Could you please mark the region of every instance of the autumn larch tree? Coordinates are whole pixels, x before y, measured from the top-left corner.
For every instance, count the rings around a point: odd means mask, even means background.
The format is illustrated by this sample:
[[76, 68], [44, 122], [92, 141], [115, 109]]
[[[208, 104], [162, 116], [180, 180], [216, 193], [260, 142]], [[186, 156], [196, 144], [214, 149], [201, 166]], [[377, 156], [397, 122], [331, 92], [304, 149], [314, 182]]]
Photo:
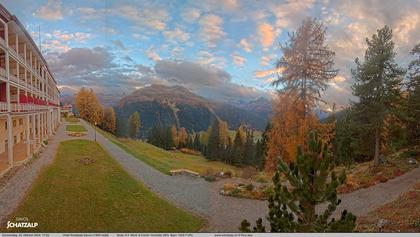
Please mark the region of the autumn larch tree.
[[352, 70], [352, 75], [355, 81], [353, 88], [353, 94], [359, 98], [359, 102], [354, 104], [355, 115], [364, 116], [364, 123], [360, 124], [365, 130], [371, 131], [374, 137], [374, 166], [380, 165], [380, 159], [382, 143], [381, 137], [383, 133], [385, 125], [385, 119], [396, 112], [395, 108], [401, 98], [401, 93], [402, 77], [405, 73], [403, 69], [396, 63], [395, 58], [396, 54], [394, 50], [394, 43], [392, 40], [392, 31], [387, 25], [376, 32], [371, 39], [366, 39], [368, 47], [365, 54], [363, 63], [357, 57], [355, 61], [357, 67]]
[[99, 124], [102, 122], [103, 116], [103, 107], [100, 103], [92, 89], [81, 88], [81, 89], [76, 96], [76, 106], [79, 112], [80, 117], [93, 124]]
[[129, 117], [128, 122], [128, 128], [129, 136], [134, 139], [136, 139], [139, 137], [139, 133], [141, 125], [141, 121], [139, 112], [135, 112]]
[[104, 110], [104, 116], [101, 125], [101, 127], [105, 130], [114, 134], [116, 130], [116, 116], [113, 107], [109, 107]]
[[177, 137], [178, 135], [178, 147], [181, 148], [186, 147], [188, 140], [188, 134], [187, 130], [183, 127], [181, 127], [178, 132]]
[[267, 159], [265, 166], [267, 171], [275, 171], [279, 158], [283, 159], [287, 161], [292, 161], [295, 157], [295, 147], [299, 144], [305, 145], [307, 135], [317, 124], [317, 118], [313, 111], [316, 105], [323, 100], [320, 98], [327, 88], [328, 82], [337, 75], [337, 71], [334, 67], [334, 61], [335, 53], [329, 49], [325, 39], [326, 29], [323, 24], [311, 18], [307, 18], [302, 23], [296, 32], [291, 34], [289, 40], [282, 48], [283, 57], [277, 62], [277, 79], [272, 83], [278, 90], [278, 100], [273, 106], [276, 113], [273, 119], [273, 127], [270, 132], [270, 141], [268, 145]]
[[337, 75], [338, 70], [334, 69], [334, 61], [335, 53], [329, 49], [325, 39], [326, 27], [321, 23], [312, 18], [307, 18], [302, 23], [296, 32], [291, 34], [288, 43], [282, 47], [283, 57], [277, 63], [278, 75], [277, 80], [273, 81], [273, 85], [278, 88], [278, 91], [295, 97], [296, 105], [302, 106], [302, 116], [305, 118], [307, 114], [311, 113], [318, 102], [322, 101], [321, 96], [323, 92], [327, 89], [327, 83]]
[[[341, 219], [330, 218], [341, 201], [338, 198], [336, 188], [345, 182], [345, 175], [344, 171], [338, 175], [334, 171], [335, 165], [333, 158], [328, 149], [328, 145], [321, 140], [315, 133], [311, 133], [306, 153], [299, 146], [296, 161], [289, 165], [282, 160], [273, 179], [274, 191], [269, 198], [269, 210], [267, 219], [271, 227], [270, 232], [352, 232], [355, 227], [356, 216], [344, 210], [341, 215]], [[241, 224], [240, 231], [245, 232], [266, 232], [261, 218], [258, 219], [255, 227], [251, 231], [249, 222], [245, 219]], [[321, 204], [328, 204], [322, 211], [316, 212], [316, 207]], [[286, 178], [286, 182], [280, 180], [281, 174]]]

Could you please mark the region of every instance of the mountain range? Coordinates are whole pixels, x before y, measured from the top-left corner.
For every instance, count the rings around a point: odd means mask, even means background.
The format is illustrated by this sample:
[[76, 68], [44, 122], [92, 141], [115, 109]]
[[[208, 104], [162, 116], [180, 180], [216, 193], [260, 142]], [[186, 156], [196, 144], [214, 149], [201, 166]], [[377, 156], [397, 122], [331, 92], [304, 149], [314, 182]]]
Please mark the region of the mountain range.
[[153, 127], [159, 124], [163, 126], [171, 126], [184, 127], [190, 132], [207, 130], [208, 128], [216, 118], [222, 119], [228, 123], [230, 129], [236, 129], [239, 125], [243, 123], [255, 129], [260, 131], [264, 129], [271, 115], [271, 102], [267, 99], [262, 97], [255, 100], [247, 101], [243, 101], [234, 105], [221, 102], [212, 101], [198, 95], [181, 86], [153, 85], [136, 90], [131, 94], [122, 98], [115, 108], [117, 116], [118, 135], [123, 136], [127, 134], [127, 125], [128, 117], [136, 111], [140, 113], [141, 119], [141, 136], [147, 136], [148, 131]]

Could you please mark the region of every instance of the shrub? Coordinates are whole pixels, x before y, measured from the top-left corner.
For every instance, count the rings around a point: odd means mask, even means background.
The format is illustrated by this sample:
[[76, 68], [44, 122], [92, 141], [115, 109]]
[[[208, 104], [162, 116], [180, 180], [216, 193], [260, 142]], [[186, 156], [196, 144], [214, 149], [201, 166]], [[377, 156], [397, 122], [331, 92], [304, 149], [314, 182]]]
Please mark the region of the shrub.
[[206, 175], [208, 176], [204, 176], [204, 179], [209, 182], [212, 182], [216, 181], [216, 177], [212, 175]]
[[224, 171], [224, 176], [228, 178], [231, 178], [232, 176], [232, 172], [230, 171], [226, 171], [225, 173]]
[[247, 184], [246, 186], [245, 184], [245, 189], [248, 191], [252, 191], [254, 189], [254, 185], [252, 184]]
[[238, 188], [235, 188], [230, 191], [230, 195], [235, 196], [235, 197], [240, 196], [241, 192], [242, 191]]
[[254, 167], [248, 166], [249, 167], [245, 167], [242, 172], [242, 178], [247, 179], [251, 178], [258, 174], [258, 170]]

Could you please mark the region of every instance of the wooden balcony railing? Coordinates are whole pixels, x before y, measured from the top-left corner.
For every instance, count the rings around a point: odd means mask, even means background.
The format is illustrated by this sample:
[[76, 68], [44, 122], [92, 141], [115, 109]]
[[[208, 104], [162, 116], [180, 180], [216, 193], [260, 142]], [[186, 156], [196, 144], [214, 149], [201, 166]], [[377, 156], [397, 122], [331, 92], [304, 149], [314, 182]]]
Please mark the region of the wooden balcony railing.
[[8, 111], [7, 103], [5, 102], [0, 102], [0, 112], [4, 112], [3, 113]]

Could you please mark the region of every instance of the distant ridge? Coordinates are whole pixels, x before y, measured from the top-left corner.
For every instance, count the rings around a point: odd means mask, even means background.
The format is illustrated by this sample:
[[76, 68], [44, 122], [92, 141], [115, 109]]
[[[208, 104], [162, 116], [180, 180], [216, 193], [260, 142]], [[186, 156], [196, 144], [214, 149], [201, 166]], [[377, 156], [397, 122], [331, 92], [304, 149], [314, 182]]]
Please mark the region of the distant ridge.
[[[245, 123], [257, 130], [263, 130], [267, 123], [269, 114], [266, 108], [258, 111], [258, 107], [265, 101], [260, 100], [258, 106], [252, 104], [246, 105], [245, 103], [240, 105], [241, 107], [232, 105], [225, 103], [211, 101], [193, 93], [184, 87], [180, 86], [151, 85], [137, 90], [121, 99], [116, 108], [118, 128], [118, 134], [124, 136], [127, 134], [127, 120], [130, 115], [137, 111], [140, 113], [142, 122], [141, 134], [144, 138], [150, 129], [159, 124], [163, 126], [170, 126], [185, 127], [189, 132], [206, 130], [217, 117], [229, 123], [230, 129], [236, 129], [241, 123]], [[269, 103], [267, 107], [271, 108], [271, 101], [265, 100], [266, 103]]]

